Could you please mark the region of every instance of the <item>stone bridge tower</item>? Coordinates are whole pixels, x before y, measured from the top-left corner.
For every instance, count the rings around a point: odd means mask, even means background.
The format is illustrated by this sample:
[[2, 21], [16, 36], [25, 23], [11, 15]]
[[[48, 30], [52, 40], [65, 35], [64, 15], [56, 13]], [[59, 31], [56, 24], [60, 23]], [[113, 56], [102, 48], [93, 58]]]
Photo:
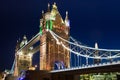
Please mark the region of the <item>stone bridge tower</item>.
[[52, 31], [61, 37], [67, 40], [69, 40], [70, 23], [69, 22], [68, 16], [68, 12], [66, 12], [66, 16], [64, 21], [60, 14], [57, 8], [56, 4], [55, 2], [52, 6], [52, 9], [50, 9], [50, 4], [48, 4], [48, 9], [46, 13], [45, 14], [42, 10], [42, 19], [40, 19], [40, 32], [41, 36], [40, 39], [40, 70], [52, 70], [56, 68], [60, 69], [61, 68], [69, 67], [70, 65], [70, 52], [62, 47], [62, 46], [59, 42], [60, 42], [64, 43], [68, 48], [69, 46], [69, 44], [59, 39], [59, 41], [58, 43], [53, 37], [47, 30], [48, 29]]
[[[14, 68], [15, 66], [14, 71], [14, 76], [18, 76], [21, 72], [21, 71], [28, 70], [32, 65], [32, 54], [30, 53], [30, 49], [28, 48], [27, 50], [27, 48], [24, 50], [22, 50], [23, 47], [27, 44], [27, 40], [26, 36], [24, 36], [22, 41], [20, 42], [21, 41], [17, 41], [17, 43], [15, 53], [15, 63]], [[18, 50], [20, 50], [21, 48], [21, 51]]]

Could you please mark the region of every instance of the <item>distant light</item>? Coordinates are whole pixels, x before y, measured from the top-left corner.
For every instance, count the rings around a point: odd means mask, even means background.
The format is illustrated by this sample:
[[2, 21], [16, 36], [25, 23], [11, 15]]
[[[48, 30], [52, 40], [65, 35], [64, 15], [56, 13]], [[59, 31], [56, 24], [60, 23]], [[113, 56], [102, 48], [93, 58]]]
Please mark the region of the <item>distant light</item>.
[[33, 48], [33, 46], [31, 46], [30, 49], [31, 51]]
[[29, 67], [29, 70], [35, 70], [37, 68], [33, 67]]
[[17, 54], [19, 55], [23, 55], [23, 52], [21, 51]]
[[57, 41], [57, 44], [60, 45], [60, 43], [61, 42]]
[[32, 53], [29, 53], [28, 56], [31, 57], [33, 56]]
[[25, 78], [22, 77], [20, 78], [19, 79], [19, 80], [23, 80]]
[[35, 65], [35, 68], [37, 68], [37, 65]]

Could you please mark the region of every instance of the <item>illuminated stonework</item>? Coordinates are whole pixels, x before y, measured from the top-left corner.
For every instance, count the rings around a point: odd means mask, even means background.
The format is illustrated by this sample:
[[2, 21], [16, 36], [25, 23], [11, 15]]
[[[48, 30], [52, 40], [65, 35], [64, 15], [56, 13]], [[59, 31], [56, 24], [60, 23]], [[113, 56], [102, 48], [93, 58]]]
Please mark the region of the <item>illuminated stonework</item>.
[[[62, 64], [57, 65], [57, 67], [62, 68], [64, 68], [60, 65], [64, 65], [64, 67], [69, 67], [70, 65], [70, 52], [65, 49], [61, 46], [60, 42], [62, 42], [60, 39], [58, 43], [54, 38], [53, 40], [53, 38], [49, 32], [48, 33], [46, 29], [52, 30], [54, 32], [58, 35], [62, 37], [67, 40], [69, 39], [69, 34], [70, 26], [67, 21], [69, 21], [68, 18], [68, 12], [66, 12], [66, 17], [64, 21], [63, 20], [57, 8], [56, 4], [55, 2], [52, 6], [51, 12], [50, 9], [50, 5], [48, 5], [48, 11], [45, 13], [44, 14], [42, 10], [42, 19], [40, 19], [40, 33], [42, 36], [40, 38], [40, 70], [50, 70], [55, 69], [56, 64], [57, 62]], [[69, 44], [64, 42], [64, 43], [68, 48], [69, 46]]]
[[27, 40], [26, 36], [24, 36], [22, 41], [20, 42], [21, 41], [17, 41], [17, 44], [15, 52], [16, 52], [15, 55], [15, 61], [16, 59], [15, 64], [14, 76], [18, 76], [21, 72], [21, 71], [26, 70], [30, 69], [28, 68], [32, 66], [32, 55], [34, 54], [30, 53], [30, 49], [27, 49], [19, 52], [17, 51], [23, 47], [23, 46], [27, 44]]
[[[70, 26], [68, 16], [68, 12], [66, 12], [66, 15], [65, 20], [63, 20], [57, 8], [56, 3], [54, 3], [51, 10], [50, 11], [50, 6], [48, 3], [48, 10], [45, 14], [43, 10], [42, 13], [42, 19], [40, 19], [40, 34], [38, 34], [31, 39], [31, 40], [27, 42], [27, 40], [26, 36], [24, 36], [22, 42], [18, 41], [16, 48], [15, 58], [15, 62], [14, 75], [17, 76], [19, 75], [22, 70], [26, 70], [30, 69], [34, 70], [35, 68], [32, 67], [32, 55], [40, 50], [40, 58], [39, 65], [40, 63], [39, 69], [42, 70], [52, 70], [57, 68], [55, 67], [59, 68], [57, 69], [66, 68], [70, 66], [70, 52], [62, 47], [61, 42], [68, 47], [69, 47], [69, 44], [65, 42], [64, 42], [61, 40], [59, 38], [57, 42], [52, 35], [48, 32], [48, 30], [52, 30], [54, 32], [58, 35], [67, 40], [69, 40], [69, 35]], [[35, 46], [34, 44], [35, 44], [40, 41], [40, 45]]]

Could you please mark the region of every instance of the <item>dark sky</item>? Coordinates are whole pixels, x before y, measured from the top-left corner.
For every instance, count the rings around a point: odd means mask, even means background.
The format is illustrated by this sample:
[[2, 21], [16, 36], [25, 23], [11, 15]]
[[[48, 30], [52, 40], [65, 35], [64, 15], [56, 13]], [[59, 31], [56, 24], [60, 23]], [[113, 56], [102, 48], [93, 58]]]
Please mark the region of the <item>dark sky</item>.
[[19, 38], [21, 39], [25, 33], [28, 38], [29, 39], [37, 33], [38, 33], [39, 29], [39, 20], [41, 17], [41, 11], [44, 10], [46, 11], [47, 9], [47, 5], [48, 3], [53, 4], [55, 1], [56, 3], [59, 11], [64, 19], [66, 10], [69, 12], [69, 18], [71, 22], [71, 36], [72, 36], [81, 42], [85, 44], [93, 47], [95, 42], [98, 42], [100, 48], [116, 49], [120, 49], [120, 1], [118, 0], [0, 0], [0, 70], [4, 70], [5, 68], [10, 69], [12, 65], [12, 63], [14, 59], [15, 50], [16, 42]]

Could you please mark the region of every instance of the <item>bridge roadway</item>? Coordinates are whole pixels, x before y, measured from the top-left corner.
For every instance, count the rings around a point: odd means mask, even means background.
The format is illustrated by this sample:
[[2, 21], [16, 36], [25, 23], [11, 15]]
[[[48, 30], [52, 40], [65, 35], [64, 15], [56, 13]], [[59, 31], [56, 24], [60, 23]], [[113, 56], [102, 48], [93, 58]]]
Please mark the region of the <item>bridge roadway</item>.
[[93, 65], [87, 65], [80, 67], [76, 67], [63, 69], [50, 71], [50, 73], [51, 73], [55, 74], [53, 73], [57, 74], [61, 73], [60, 74], [62, 73], [67, 74], [65, 73], [70, 74], [74, 74], [72, 73], [76, 74], [80, 74], [93, 73], [106, 72], [115, 72], [120, 71], [120, 61], [116, 61], [118, 62], [114, 62], [110, 63], [111, 62], [100, 64], [102, 63]]
[[34, 79], [39, 80], [78, 80], [81, 73], [82, 74], [96, 73], [100, 73], [113, 72], [120, 72], [120, 61], [116, 62], [110, 63], [105, 63], [97, 65], [98, 64], [94, 65], [90, 65], [82, 67], [71, 68], [59, 70], [49, 71], [41, 71], [43, 70], [39, 71], [35, 70], [36, 71], [28, 71], [26, 72], [30, 75], [26, 75], [26, 78], [29, 80], [36, 80]]

